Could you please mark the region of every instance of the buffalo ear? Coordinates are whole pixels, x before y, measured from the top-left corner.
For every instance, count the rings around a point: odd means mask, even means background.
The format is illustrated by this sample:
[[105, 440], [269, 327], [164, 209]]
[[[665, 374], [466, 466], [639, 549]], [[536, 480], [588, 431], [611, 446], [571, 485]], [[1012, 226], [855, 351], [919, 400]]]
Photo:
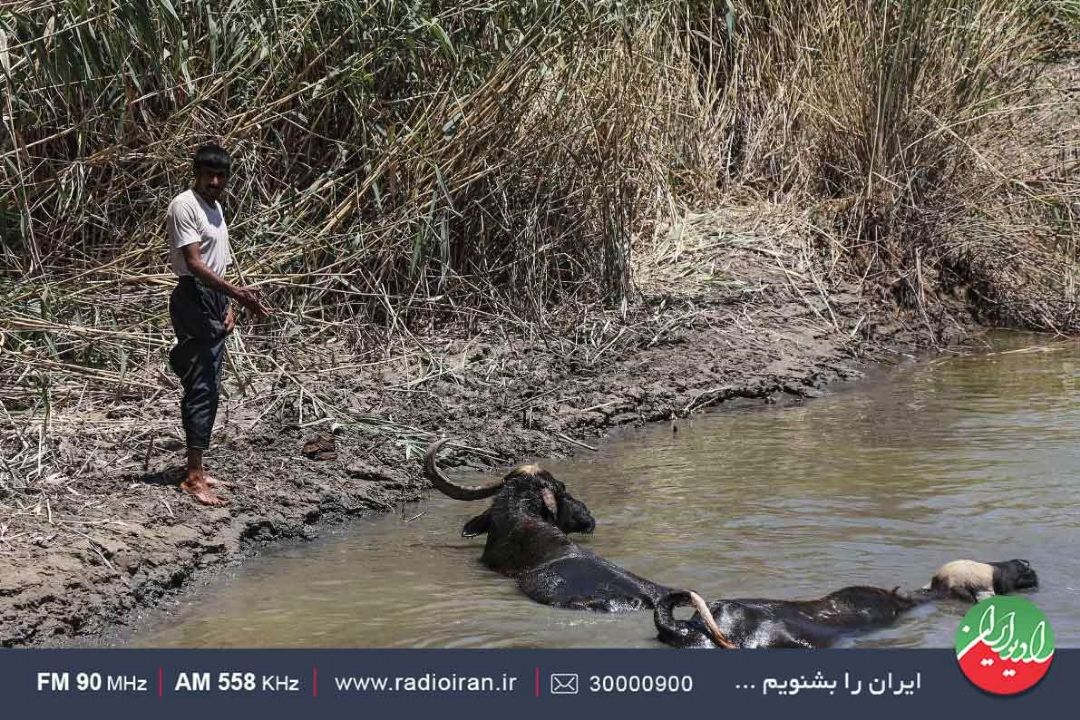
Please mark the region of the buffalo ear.
[[488, 532], [491, 522], [491, 510], [490, 508], [479, 515], [467, 521], [463, 527], [462, 532], [462, 537], [474, 537]]

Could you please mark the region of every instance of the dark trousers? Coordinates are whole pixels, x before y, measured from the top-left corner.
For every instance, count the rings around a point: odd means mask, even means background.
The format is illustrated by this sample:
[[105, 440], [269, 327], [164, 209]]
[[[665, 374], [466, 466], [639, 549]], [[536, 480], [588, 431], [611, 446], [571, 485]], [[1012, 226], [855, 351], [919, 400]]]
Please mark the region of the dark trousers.
[[208, 287], [194, 277], [181, 277], [170, 298], [170, 316], [179, 344], [170, 351], [169, 358], [171, 367], [179, 377], [184, 391], [181, 402], [181, 415], [188, 448], [208, 449], [218, 406], [221, 372], [224, 359], [226, 334], [224, 321], [228, 306], [228, 298], [224, 293]]

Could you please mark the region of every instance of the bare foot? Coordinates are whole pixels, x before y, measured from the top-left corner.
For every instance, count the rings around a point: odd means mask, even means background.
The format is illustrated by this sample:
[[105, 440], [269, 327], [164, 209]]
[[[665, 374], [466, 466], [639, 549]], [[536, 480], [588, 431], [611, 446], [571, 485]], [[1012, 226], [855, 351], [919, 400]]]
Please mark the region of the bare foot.
[[189, 473], [187, 477], [180, 485], [181, 489], [194, 497], [201, 504], [213, 507], [220, 507], [226, 505], [227, 501], [215, 494], [211, 489], [211, 485], [216, 485], [217, 481], [202, 473]]

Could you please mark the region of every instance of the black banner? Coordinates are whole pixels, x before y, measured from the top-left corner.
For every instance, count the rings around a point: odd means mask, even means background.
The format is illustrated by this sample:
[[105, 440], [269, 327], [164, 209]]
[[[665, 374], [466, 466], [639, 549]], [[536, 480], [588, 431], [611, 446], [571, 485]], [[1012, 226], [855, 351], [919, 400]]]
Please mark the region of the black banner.
[[1074, 693], [1080, 680], [1080, 650], [1057, 650], [1046, 677], [1036, 687], [1016, 696], [995, 696], [975, 688], [961, 673], [952, 650], [685, 651], [655, 650], [0, 650], [0, 705], [6, 717], [56, 716], [68, 712], [95, 717], [191, 717], [191, 712], [256, 712], [264, 720], [342, 716], [460, 717], [492, 712], [499, 717], [551, 719], [553, 712], [618, 714], [633, 717], [680, 711], [707, 718], [734, 712], [828, 713], [829, 717], [937, 717], [944, 713], [968, 712], [979, 718], [1014, 716], [1018, 712], [1057, 712], [1059, 718], [1075, 713]]

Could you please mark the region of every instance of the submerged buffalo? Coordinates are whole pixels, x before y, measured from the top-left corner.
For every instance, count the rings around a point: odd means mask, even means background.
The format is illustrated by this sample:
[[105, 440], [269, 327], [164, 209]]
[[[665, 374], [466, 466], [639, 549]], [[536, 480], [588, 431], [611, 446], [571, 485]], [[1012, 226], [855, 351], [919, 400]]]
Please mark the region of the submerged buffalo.
[[[939, 568], [930, 584], [910, 594], [876, 587], [858, 586], [844, 588], [818, 599], [806, 600], [732, 599], [707, 604], [694, 592], [677, 590], [657, 602], [654, 619], [660, 641], [677, 647], [770, 648], [800, 647], [815, 648], [831, 646], [843, 636], [889, 626], [902, 614], [920, 604], [949, 597], [972, 601], [983, 596], [1038, 587], [1037, 577], [1027, 560], [982, 563], [966, 560], [953, 561]], [[675, 607], [692, 605], [697, 611], [689, 620], [674, 619]]]
[[486, 533], [487, 539], [481, 560], [489, 568], [514, 578], [522, 591], [537, 602], [555, 607], [613, 612], [632, 611], [655, 607], [656, 601], [672, 592], [672, 588], [662, 586], [640, 577], [581, 547], [568, 537], [567, 533], [592, 533], [596, 523], [586, 506], [567, 491], [564, 484], [536, 465], [524, 465], [514, 468], [500, 480], [479, 487], [468, 487], [455, 483], [445, 476], [436, 464], [436, 455], [448, 440], [444, 439], [432, 444], [425, 456], [425, 472], [433, 486], [451, 498], [468, 501], [492, 498], [490, 507], [464, 525], [462, 535], [469, 538]]

